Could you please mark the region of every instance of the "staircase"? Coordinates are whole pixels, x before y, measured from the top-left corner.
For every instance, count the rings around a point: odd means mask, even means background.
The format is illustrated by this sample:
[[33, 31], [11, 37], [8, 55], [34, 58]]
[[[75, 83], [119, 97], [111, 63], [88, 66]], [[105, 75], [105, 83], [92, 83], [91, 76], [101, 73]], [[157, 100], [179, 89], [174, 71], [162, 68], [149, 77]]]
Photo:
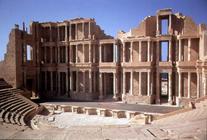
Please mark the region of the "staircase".
[[25, 126], [23, 125], [27, 125], [31, 118], [39, 111], [40, 107], [36, 104], [31, 101], [25, 97], [20, 94], [24, 92], [24, 91], [20, 89], [11, 88], [7, 88], [5, 89], [1, 89], [0, 92], [0, 121], [7, 123], [15, 124]]

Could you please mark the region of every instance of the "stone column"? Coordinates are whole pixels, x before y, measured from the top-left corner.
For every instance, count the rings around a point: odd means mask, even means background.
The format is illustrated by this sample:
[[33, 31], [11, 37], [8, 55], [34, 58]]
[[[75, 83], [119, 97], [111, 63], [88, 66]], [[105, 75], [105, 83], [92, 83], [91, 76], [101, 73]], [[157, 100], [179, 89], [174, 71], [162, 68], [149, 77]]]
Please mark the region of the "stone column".
[[83, 61], [85, 64], [85, 44], [82, 44], [83, 56]]
[[152, 72], [148, 71], [147, 76], [147, 96], [150, 96], [151, 94], [151, 90], [150, 92], [151, 87], [151, 83], [150, 85], [151, 81], [151, 73]]
[[168, 93], [169, 91], [168, 98], [168, 102], [171, 103], [172, 101], [172, 72], [169, 72], [168, 75]]
[[[47, 50], [47, 48], [48, 47], [44, 46], [44, 63], [47, 63], [47, 54], [46, 56], [47, 52], [46, 54]], [[27, 55], [25, 61], [25, 63], [27, 59]]]
[[88, 33], [89, 33], [88, 38], [91, 39], [91, 22], [88, 23], [89, 28]]
[[133, 95], [133, 71], [131, 71], [130, 82], [130, 94]]
[[92, 93], [92, 77], [91, 74], [92, 76], [92, 71], [90, 69], [89, 74], [89, 93]]
[[50, 42], [52, 42], [52, 28], [50, 24]]
[[169, 25], [168, 34], [171, 34], [172, 26], [172, 15], [170, 13], [169, 18]]
[[188, 42], [188, 61], [190, 61], [191, 53], [190, 55], [191, 51], [191, 39], [189, 37]]
[[97, 53], [95, 51], [96, 47], [97, 46], [93, 44], [92, 50], [93, 52], [93, 63], [96, 63], [96, 57], [95, 53]]
[[160, 98], [160, 88], [161, 90], [160, 83], [160, 73], [158, 70], [156, 73], [156, 103], [159, 104], [161, 103]]
[[68, 88], [69, 82], [69, 78], [68, 69], [66, 72], [66, 94], [70, 93], [69, 92], [69, 86]]
[[70, 36], [69, 34], [69, 40], [72, 40], [72, 32], [71, 28], [72, 30], [72, 25], [70, 23], [69, 32]]
[[60, 72], [56, 73], [58, 74], [58, 96], [60, 96], [61, 92], [60, 94], [61, 90], [61, 82], [60, 84], [61, 78], [60, 80], [61, 76], [61, 73]]
[[204, 73], [204, 96], [206, 96], [207, 94], [207, 74], [206, 76], [204, 72], [203, 75]]
[[58, 25], [57, 30], [57, 40], [60, 41], [60, 30]]
[[197, 98], [201, 97], [200, 96], [200, 74], [201, 73], [197, 72]]
[[142, 94], [141, 90], [142, 92], [141, 87], [141, 82], [142, 84], [141, 78], [142, 80], [141, 73], [143, 72], [139, 72], [139, 93], [140, 97]]
[[58, 63], [60, 63], [60, 46], [57, 46], [58, 56]]
[[142, 50], [141, 47], [142, 41], [139, 41], [139, 60], [141, 63], [141, 55], [142, 57], [141, 50]]
[[68, 37], [67, 32], [67, 23], [65, 26], [65, 41], [67, 42]]
[[116, 99], [117, 99], [117, 77], [115, 71], [113, 74], [113, 98]]
[[125, 42], [123, 42], [123, 53], [122, 51], [123, 55], [122, 58], [123, 56], [123, 63], [125, 63]]
[[102, 45], [100, 43], [99, 48], [99, 63], [102, 63]]
[[168, 45], [169, 48], [168, 49], [169, 53], [168, 51], [169, 57], [168, 58], [170, 59], [168, 61], [172, 62], [172, 54], [171, 49], [172, 51], [172, 44], [170, 39], [169, 41], [169, 47]]
[[126, 79], [125, 81], [126, 77], [125, 79], [126, 75], [125, 77], [125, 71], [123, 71], [123, 96], [127, 95], [126, 94], [126, 85], [125, 87]]
[[76, 59], [75, 57], [76, 61], [74, 62], [78, 63], [78, 45], [75, 45], [75, 48], [76, 52], [75, 50], [76, 55]]
[[191, 74], [192, 73], [188, 72], [188, 98], [190, 98], [191, 92], [190, 94], [191, 88]]
[[51, 70], [50, 75], [50, 79], [51, 89], [51, 93], [53, 90], [53, 72]]
[[66, 54], [65, 60], [66, 58], [65, 62], [68, 63], [69, 62], [68, 59], [68, 45], [66, 45], [65, 48], [66, 48], [65, 51], [65, 56]]
[[178, 72], [178, 97], [181, 98], [182, 94], [182, 80], [181, 82], [182, 78], [181, 75], [182, 77], [182, 73], [180, 72]]
[[116, 61], [116, 46], [117, 45], [113, 44], [113, 63], [117, 62]]
[[92, 46], [91, 45], [93, 44], [89, 43], [89, 63], [93, 62], [90, 60], [92, 60], [91, 55], [92, 57], [91, 52], [91, 48]]
[[130, 42], [130, 61], [132, 64], [133, 60], [133, 42]]
[[50, 46], [50, 61], [51, 65], [53, 62], [52, 59], [53, 61], [53, 57], [52, 53], [53, 47]]
[[[86, 71], [81, 72], [83, 73], [83, 91], [85, 94], [86, 91], [86, 87], [85, 89], [86, 85], [85, 78]], [[87, 84], [87, 86], [88, 86], [88, 85]]]
[[96, 81], [96, 71], [94, 71], [93, 78], [93, 83], [94, 91], [92, 92], [96, 92], [96, 86], [97, 88]]
[[100, 93], [99, 98], [100, 100], [103, 99], [103, 90], [102, 85], [103, 87], [102, 82], [102, 73], [99, 73], [99, 95]]
[[77, 24], [75, 24], [75, 38], [77, 41], [78, 37], [78, 33], [77, 28]]
[[150, 62], [150, 54], [151, 56], [150, 47], [150, 41], [148, 41], [147, 46], [147, 54], [148, 52], [147, 57], [147, 61]]
[[179, 61], [183, 60], [182, 59], [182, 53], [181, 50], [182, 52], [181, 48], [182, 44], [181, 45], [182, 42], [180, 38], [179, 40]]
[[73, 76], [72, 78], [73, 74], [72, 76], [72, 71], [70, 71], [70, 90], [72, 93], [73, 89], [73, 78], [72, 80]]
[[79, 92], [79, 77], [78, 74], [79, 76], [79, 71], [76, 70], [76, 92]]
[[[48, 88], [47, 90], [47, 71], [45, 71], [45, 90], [47, 93]], [[25, 81], [26, 81], [26, 80], [25, 79]]]
[[85, 37], [84, 34], [85, 36], [84, 31], [84, 21], [82, 24], [82, 39], [86, 38]]
[[157, 33], [155, 34], [159, 35], [160, 34], [159, 21], [159, 16], [157, 14], [156, 19], [157, 23], [156, 27], [157, 27], [156, 31]]

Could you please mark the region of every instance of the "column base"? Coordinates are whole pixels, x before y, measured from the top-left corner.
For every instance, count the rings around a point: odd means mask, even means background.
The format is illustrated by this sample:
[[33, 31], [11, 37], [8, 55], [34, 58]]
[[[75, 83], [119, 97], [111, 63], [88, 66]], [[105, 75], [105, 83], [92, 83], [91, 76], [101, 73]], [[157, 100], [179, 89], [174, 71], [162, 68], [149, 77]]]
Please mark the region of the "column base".
[[99, 100], [103, 100], [103, 95], [100, 95], [99, 98]]

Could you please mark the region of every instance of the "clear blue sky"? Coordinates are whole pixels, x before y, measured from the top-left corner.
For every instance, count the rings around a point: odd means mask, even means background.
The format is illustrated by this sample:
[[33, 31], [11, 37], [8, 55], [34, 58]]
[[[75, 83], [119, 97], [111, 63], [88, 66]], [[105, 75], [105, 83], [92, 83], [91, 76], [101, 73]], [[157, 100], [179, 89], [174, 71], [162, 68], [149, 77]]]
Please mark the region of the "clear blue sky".
[[3, 56], [6, 51], [6, 46], [8, 42], [8, 36], [10, 31], [14, 26], [14, 24], [19, 24], [21, 29], [23, 20], [26, 24], [28, 26], [31, 21], [60, 21], [77, 17], [86, 17], [95, 18], [97, 23], [104, 29], [107, 34], [115, 36], [118, 30], [130, 31], [129, 29], [136, 26], [147, 16], [151, 15], [155, 15], [157, 9], [166, 8], [173, 8], [173, 12], [181, 12], [185, 15], [189, 15], [198, 23], [207, 23], [207, 0], [0, 0], [0, 60], [2, 60]]

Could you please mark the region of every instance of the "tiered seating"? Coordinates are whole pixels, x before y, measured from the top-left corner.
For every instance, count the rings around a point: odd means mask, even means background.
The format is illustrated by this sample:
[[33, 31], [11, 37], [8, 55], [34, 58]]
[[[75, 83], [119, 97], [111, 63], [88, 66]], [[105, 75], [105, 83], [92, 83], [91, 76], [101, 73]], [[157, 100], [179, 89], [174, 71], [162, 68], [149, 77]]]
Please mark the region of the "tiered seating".
[[11, 88], [11, 84], [10, 86], [3, 78], [0, 78], [0, 89]]
[[8, 89], [1, 89], [0, 92], [0, 121], [5, 121], [3, 122], [9, 123], [21, 125], [26, 125], [33, 115], [35, 115], [38, 109], [39, 108], [37, 104], [34, 103], [20, 94], [25, 91], [23, 91], [23, 90], [11, 88], [6, 88]]

